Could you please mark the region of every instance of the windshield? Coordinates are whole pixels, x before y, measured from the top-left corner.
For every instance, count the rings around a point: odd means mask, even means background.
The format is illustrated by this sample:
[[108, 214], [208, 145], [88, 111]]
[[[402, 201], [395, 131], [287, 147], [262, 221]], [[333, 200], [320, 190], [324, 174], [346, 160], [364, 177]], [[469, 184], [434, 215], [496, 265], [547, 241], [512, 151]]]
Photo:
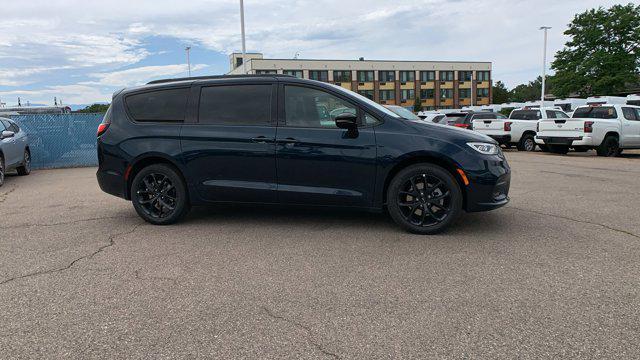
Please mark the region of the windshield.
[[328, 84], [337, 90], [341, 92], [357, 98], [362, 101], [382, 112], [395, 118], [400, 118], [400, 116], [394, 112], [377, 103], [372, 100], [368, 99], [368, 98], [357, 93], [346, 89], [340, 86], [332, 84]]
[[421, 120], [421, 118], [417, 116], [412, 112], [403, 107], [399, 106], [387, 106], [385, 107], [404, 118], [410, 120]]
[[539, 110], [515, 110], [510, 114], [510, 119], [521, 120], [538, 120], [541, 118], [541, 114]]
[[600, 106], [596, 107], [582, 107], [575, 110], [571, 118], [588, 118], [609, 119], [613, 119], [617, 118], [617, 114], [615, 108], [611, 106]]

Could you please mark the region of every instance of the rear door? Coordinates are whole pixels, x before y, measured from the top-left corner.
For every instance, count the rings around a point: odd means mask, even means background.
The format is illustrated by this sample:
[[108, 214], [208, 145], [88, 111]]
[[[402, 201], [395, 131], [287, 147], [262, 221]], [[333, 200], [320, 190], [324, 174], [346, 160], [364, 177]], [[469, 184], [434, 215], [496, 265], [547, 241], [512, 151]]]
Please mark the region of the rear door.
[[276, 127], [274, 121], [277, 107], [275, 79], [236, 80], [197, 85], [192, 88], [192, 98], [196, 99], [191, 121], [183, 125], [181, 136], [181, 144], [189, 179], [200, 197], [205, 201], [218, 202], [239, 202], [276, 203], [275, 142]]

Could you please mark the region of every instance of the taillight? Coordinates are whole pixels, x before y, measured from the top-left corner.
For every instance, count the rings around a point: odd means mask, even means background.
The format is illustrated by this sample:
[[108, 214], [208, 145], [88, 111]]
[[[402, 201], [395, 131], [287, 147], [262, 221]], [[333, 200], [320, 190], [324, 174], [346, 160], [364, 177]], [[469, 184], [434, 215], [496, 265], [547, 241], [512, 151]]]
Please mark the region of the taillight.
[[97, 137], [99, 137], [104, 134], [107, 129], [108, 129], [109, 125], [109, 123], [102, 123], [98, 126], [97, 133]]
[[511, 126], [512, 122], [504, 122], [504, 131], [511, 131]]
[[453, 125], [456, 127], [465, 128], [465, 129], [469, 128], [469, 125], [467, 124], [461, 124], [457, 123]]
[[584, 132], [587, 133], [592, 133], [593, 131], [593, 121], [585, 121], [584, 124]]

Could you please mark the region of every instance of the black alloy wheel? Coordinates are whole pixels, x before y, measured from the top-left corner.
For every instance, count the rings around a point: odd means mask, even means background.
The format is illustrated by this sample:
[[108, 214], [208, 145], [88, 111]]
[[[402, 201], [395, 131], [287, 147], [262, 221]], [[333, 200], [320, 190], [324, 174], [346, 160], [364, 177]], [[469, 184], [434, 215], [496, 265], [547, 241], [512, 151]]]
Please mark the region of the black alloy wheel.
[[388, 206], [390, 214], [395, 221], [410, 232], [422, 234], [433, 234], [442, 230], [454, 221], [461, 211], [462, 200], [461, 191], [457, 182], [449, 172], [437, 166], [429, 164], [419, 164], [408, 167], [397, 174], [390, 184], [388, 198]]
[[18, 175], [23, 176], [29, 175], [31, 171], [31, 158], [29, 150], [25, 150], [23, 160], [23, 162], [21, 166], [17, 168], [17, 171]]
[[185, 184], [174, 168], [168, 165], [162, 164], [156, 164], [145, 168], [137, 174], [132, 183], [131, 196], [134, 207], [138, 213], [144, 220], [153, 224], [161, 225], [174, 223], [187, 213], [189, 208]]
[[607, 157], [614, 157], [618, 156], [622, 153], [619, 148], [619, 143], [617, 138], [613, 136], [607, 136], [601, 145], [597, 149], [597, 155]]

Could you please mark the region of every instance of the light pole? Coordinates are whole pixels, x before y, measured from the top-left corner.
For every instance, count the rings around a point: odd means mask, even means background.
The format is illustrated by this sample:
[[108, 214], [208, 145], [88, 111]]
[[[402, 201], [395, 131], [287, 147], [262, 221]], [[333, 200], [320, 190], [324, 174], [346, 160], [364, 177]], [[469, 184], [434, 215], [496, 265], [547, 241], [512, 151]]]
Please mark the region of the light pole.
[[545, 31], [544, 32], [544, 42], [543, 53], [542, 74], [541, 95], [541, 102], [540, 107], [544, 107], [545, 92], [546, 70], [546, 63], [547, 41], [547, 31], [552, 28], [547, 26], [543, 26], [538, 29]]
[[241, 24], [242, 46], [242, 56], [243, 74], [246, 74], [246, 51], [245, 34], [244, 15], [244, 11], [243, 0], [240, 0], [240, 16]]
[[191, 77], [190, 57], [190, 52], [191, 48], [192, 47], [188, 46], [185, 49], [186, 53], [188, 69], [188, 76]]

